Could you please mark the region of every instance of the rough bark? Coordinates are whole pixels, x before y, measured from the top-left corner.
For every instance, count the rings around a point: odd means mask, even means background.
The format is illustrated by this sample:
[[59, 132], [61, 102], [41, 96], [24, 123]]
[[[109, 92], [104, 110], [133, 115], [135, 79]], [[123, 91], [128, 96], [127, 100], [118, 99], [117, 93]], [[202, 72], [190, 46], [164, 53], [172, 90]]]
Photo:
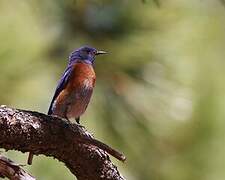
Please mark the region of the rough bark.
[[1, 155], [0, 156], [0, 177], [6, 177], [10, 179], [11, 180], [35, 180], [35, 178], [33, 177], [25, 171], [17, 164], [14, 163], [14, 162], [7, 158]]
[[22, 152], [31, 152], [36, 155], [43, 154], [47, 156], [51, 156], [63, 162], [77, 178], [79, 180], [100, 180], [104, 179], [113, 180], [123, 180], [124, 178], [120, 174], [116, 166], [112, 164], [107, 153], [112, 155], [122, 161], [125, 161], [125, 156], [101, 142], [93, 138], [91, 134], [86, 131], [85, 128], [56, 117], [49, 116], [41, 113], [10, 108], [5, 106], [0, 106], [0, 147], [9, 150], [18, 150]]

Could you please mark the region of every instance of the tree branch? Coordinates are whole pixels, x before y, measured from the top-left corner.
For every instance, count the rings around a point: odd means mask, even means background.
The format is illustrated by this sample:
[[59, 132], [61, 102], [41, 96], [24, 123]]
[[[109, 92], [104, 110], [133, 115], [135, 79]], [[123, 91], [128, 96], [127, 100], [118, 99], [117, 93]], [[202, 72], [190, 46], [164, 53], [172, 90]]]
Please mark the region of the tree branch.
[[98, 180], [102, 179], [117, 180], [123, 180], [124, 178], [120, 174], [115, 165], [112, 164], [106, 152], [112, 155], [121, 161], [125, 161], [125, 156], [101, 142], [93, 138], [91, 134], [86, 131], [85, 128], [56, 117], [48, 116], [44, 114], [36, 112], [15, 109], [4, 106], [0, 106], [0, 147], [7, 149], [5, 150], [14, 149], [23, 152], [31, 152], [36, 155], [41, 154], [54, 157], [60, 161], [64, 162], [65, 164], [70, 170], [76, 176], [78, 180]]
[[35, 178], [30, 175], [26, 172], [18, 165], [14, 163], [14, 162], [7, 158], [1, 155], [0, 156], [0, 177], [6, 177], [10, 179], [11, 180], [35, 180]]

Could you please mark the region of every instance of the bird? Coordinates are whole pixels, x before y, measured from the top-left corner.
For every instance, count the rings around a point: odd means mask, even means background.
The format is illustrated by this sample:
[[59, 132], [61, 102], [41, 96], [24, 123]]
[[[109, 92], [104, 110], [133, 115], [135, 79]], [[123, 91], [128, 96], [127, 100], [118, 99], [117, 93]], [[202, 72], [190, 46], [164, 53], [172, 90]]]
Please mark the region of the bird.
[[[57, 86], [53, 97], [48, 110], [48, 115], [55, 116], [69, 120], [74, 119], [78, 125], [80, 123], [80, 116], [83, 115], [89, 103], [95, 86], [96, 78], [94, 67], [95, 58], [97, 55], [106, 54], [107, 52], [100, 50], [94, 48], [89, 46], [83, 46], [72, 52], [69, 57], [69, 61], [67, 67], [64, 72], [59, 81]], [[32, 163], [33, 155], [30, 151], [28, 159], [28, 164], [31, 165]]]

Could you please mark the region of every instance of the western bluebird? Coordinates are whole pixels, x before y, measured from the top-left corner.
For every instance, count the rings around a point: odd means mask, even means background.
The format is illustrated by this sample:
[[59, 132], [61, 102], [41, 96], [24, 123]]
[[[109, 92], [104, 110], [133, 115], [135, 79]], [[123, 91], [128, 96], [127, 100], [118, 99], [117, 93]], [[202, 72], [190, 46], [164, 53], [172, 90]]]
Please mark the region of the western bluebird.
[[[68, 119], [75, 118], [76, 122], [79, 124], [80, 117], [85, 111], [89, 103], [95, 84], [96, 76], [93, 67], [96, 55], [104, 54], [107, 52], [97, 50], [94, 48], [85, 46], [78, 49], [71, 53], [69, 57], [69, 61], [68, 65], [61, 78], [56, 89], [48, 111], [48, 115], [54, 115], [59, 117]], [[31, 164], [33, 155], [31, 152], [28, 159], [28, 164]]]

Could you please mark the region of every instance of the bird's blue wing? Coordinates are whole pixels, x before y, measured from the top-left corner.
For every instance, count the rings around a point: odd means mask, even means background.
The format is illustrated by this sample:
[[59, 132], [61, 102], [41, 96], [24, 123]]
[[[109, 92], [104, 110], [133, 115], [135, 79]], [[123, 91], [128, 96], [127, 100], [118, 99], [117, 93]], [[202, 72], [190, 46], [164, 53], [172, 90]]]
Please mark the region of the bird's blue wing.
[[72, 66], [68, 66], [66, 70], [64, 72], [61, 78], [55, 91], [55, 93], [53, 97], [48, 111], [48, 115], [51, 115], [52, 114], [52, 110], [54, 102], [60, 93], [66, 86], [70, 77], [72, 70]]

